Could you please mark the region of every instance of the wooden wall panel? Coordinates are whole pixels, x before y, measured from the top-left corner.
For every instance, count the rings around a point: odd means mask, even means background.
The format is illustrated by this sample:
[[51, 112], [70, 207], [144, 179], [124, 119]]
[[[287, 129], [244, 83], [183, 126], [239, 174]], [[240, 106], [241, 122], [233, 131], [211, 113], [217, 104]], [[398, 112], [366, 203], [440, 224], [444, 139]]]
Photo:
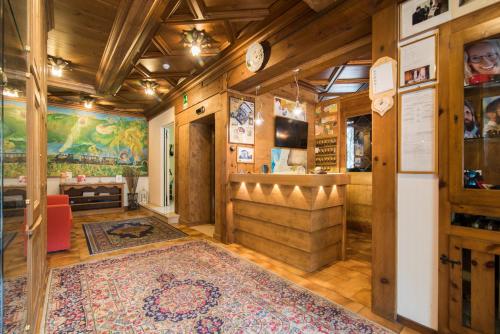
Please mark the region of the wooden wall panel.
[[[382, 117], [374, 112], [372, 121], [373, 137], [373, 183], [372, 238], [373, 243], [372, 260], [372, 310], [383, 317], [395, 319], [396, 315], [396, 212], [397, 194], [396, 189], [397, 167], [397, 101], [395, 105]], [[375, 62], [379, 57], [388, 56], [397, 59], [397, 48], [398, 32], [397, 25], [398, 9], [395, 3], [379, 11], [373, 15], [372, 46], [372, 58]]]
[[177, 145], [176, 146], [177, 150], [176, 159], [176, 175], [175, 179], [176, 185], [175, 184], [176, 196], [176, 211], [180, 216], [181, 222], [186, 223], [189, 218], [189, 201], [187, 200], [189, 192], [189, 177], [190, 173], [189, 146], [190, 141], [189, 138], [189, 131], [190, 125], [186, 124], [179, 126], [176, 122], [176, 130], [178, 137], [176, 140]]

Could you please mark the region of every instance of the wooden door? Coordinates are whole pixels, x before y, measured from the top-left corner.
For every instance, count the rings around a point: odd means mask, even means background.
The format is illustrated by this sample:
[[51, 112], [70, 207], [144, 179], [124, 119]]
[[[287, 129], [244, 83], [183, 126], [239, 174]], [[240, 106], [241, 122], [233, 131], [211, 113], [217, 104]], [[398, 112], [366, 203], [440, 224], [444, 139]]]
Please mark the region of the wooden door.
[[27, 192], [26, 236], [27, 242], [28, 280], [28, 312], [27, 333], [37, 333], [36, 325], [42, 312], [46, 277], [46, 239], [46, 147], [46, 124], [47, 102], [46, 67], [47, 52], [46, 48], [47, 36], [45, 17], [45, 1], [35, 0], [28, 0], [28, 61], [29, 77], [27, 83], [27, 175], [28, 179]]
[[450, 241], [449, 257], [450, 269], [450, 294], [449, 299], [450, 329], [456, 333], [475, 333], [494, 334], [499, 316], [498, 311], [499, 285], [498, 269], [499, 265], [500, 243], [451, 236]]

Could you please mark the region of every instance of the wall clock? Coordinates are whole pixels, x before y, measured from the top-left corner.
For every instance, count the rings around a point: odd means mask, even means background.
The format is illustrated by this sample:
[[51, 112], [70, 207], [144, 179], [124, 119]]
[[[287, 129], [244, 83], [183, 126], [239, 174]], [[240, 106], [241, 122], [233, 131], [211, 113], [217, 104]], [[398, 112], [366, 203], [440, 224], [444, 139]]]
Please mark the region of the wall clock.
[[265, 54], [263, 45], [260, 43], [253, 43], [248, 49], [246, 53], [246, 66], [251, 72], [255, 72], [259, 71], [262, 67], [264, 63], [265, 58]]

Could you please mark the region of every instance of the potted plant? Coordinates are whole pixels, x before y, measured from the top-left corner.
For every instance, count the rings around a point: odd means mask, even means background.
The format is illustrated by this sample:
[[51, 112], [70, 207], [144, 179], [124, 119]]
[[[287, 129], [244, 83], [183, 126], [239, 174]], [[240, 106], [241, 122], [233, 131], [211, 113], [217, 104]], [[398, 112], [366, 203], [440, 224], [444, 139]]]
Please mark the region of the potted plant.
[[139, 208], [138, 199], [137, 186], [140, 174], [140, 168], [135, 166], [127, 166], [123, 168], [123, 176], [125, 177], [128, 188], [128, 192], [127, 196], [128, 200], [128, 210], [136, 210]]

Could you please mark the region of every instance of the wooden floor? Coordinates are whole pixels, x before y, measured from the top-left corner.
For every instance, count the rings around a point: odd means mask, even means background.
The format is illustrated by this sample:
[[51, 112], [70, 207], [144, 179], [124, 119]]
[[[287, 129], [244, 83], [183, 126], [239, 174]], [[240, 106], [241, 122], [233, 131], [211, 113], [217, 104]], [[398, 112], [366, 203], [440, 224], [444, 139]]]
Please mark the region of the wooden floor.
[[[223, 245], [229, 250], [285, 278], [357, 313], [397, 332], [406, 333], [417, 333], [412, 330], [404, 327], [400, 324], [386, 320], [375, 315], [370, 311], [371, 275], [370, 261], [371, 257], [371, 246], [370, 235], [357, 232], [349, 232], [348, 259], [331, 265], [313, 273], [307, 273], [236, 244]], [[74, 217], [74, 225], [72, 231], [72, 241], [71, 250], [48, 254], [48, 262], [50, 268], [69, 265], [91, 260], [108, 258], [117, 255], [126, 254], [159, 248], [188, 240], [206, 239], [219, 243], [213, 239], [195, 230], [180, 224], [176, 226], [190, 236], [181, 240], [167, 241], [90, 256], [82, 227], [83, 223], [110, 221], [115, 221], [134, 217], [154, 215], [152, 212], [142, 209], [137, 211], [121, 213]], [[10, 264], [16, 267], [14, 262], [10, 260]]]

